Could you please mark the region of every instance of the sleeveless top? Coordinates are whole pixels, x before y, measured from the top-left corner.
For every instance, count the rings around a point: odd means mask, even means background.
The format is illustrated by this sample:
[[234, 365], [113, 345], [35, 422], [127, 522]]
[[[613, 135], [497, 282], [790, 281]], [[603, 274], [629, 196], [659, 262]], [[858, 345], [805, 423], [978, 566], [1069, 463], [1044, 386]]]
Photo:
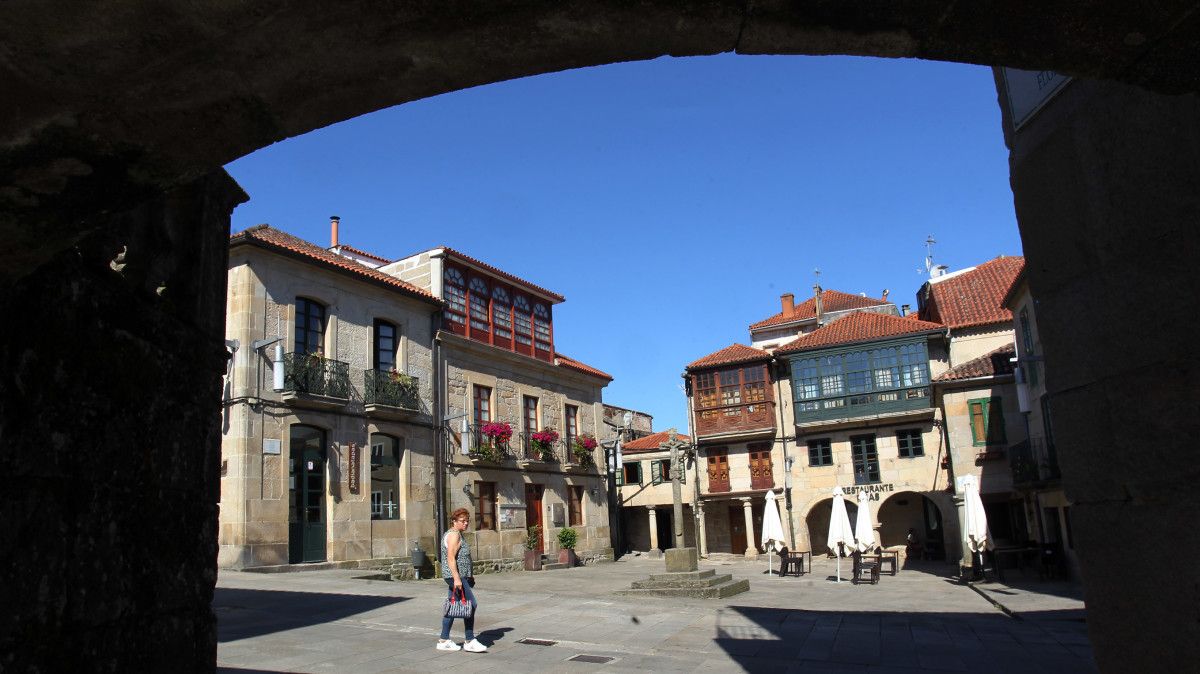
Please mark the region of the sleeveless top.
[[[464, 537], [460, 532], [460, 545], [456, 557], [456, 563], [460, 578], [473, 577], [472, 560], [470, 549]], [[445, 579], [452, 579], [453, 575], [450, 569], [447, 537], [451, 532], [449, 531], [444, 534], [441, 542], [442, 576]]]

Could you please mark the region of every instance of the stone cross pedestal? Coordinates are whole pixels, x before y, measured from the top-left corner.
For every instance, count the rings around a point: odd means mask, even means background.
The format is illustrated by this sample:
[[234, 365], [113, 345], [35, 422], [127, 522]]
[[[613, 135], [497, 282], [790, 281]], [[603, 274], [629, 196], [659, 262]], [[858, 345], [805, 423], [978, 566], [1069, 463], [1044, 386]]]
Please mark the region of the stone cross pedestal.
[[665, 560], [666, 570], [668, 573], [677, 572], [693, 572], [698, 570], [698, 556], [695, 548], [674, 548], [665, 551]]
[[702, 571], [698, 570], [698, 556], [695, 548], [673, 548], [665, 551], [666, 573], [650, 575], [649, 579], [633, 582], [630, 590], [617, 591], [620, 595], [644, 595], [668, 597], [723, 598], [746, 591], [750, 588], [748, 579], [734, 579], [730, 574], [718, 575], [711, 569]]

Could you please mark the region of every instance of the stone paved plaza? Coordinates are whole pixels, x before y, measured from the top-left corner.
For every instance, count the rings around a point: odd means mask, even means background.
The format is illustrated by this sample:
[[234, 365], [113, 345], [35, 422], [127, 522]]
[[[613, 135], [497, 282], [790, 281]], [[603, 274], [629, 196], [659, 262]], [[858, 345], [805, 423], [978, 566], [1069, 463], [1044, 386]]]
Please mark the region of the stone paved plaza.
[[[213, 604], [219, 623], [219, 672], [352, 672], [507, 671], [804, 672], [1096, 672], [1077, 589], [1065, 584], [1028, 579], [982, 585], [982, 592], [952, 580], [950, 566], [929, 563], [882, 578], [878, 586], [834, 583], [835, 561], [817, 558], [814, 573], [800, 578], [765, 576], [766, 562], [701, 560], [701, 567], [751, 579], [751, 591], [722, 600], [625, 598], [613, 592], [664, 568], [662, 561], [630, 556], [618, 562], [557, 571], [487, 575], [478, 578], [479, 613], [476, 626], [480, 641], [492, 647], [487, 654], [435, 651], [445, 585], [441, 580], [394, 582], [355, 579], [366, 572], [345, 570], [271, 574], [221, 571]], [[612, 658], [603, 665], [569, 660], [579, 654]], [[554, 641], [553, 646], [520, 643], [524, 639]], [[461, 642], [461, 621], [456, 621], [452, 637]], [[849, 578], [849, 563], [843, 560], [842, 578]]]

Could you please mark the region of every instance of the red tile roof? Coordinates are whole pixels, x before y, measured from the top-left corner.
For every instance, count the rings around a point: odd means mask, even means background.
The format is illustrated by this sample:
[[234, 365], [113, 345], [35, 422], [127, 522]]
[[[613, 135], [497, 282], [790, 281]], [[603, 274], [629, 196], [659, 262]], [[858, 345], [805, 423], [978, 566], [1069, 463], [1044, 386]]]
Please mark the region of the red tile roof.
[[797, 352], [850, 343], [872, 341], [909, 334], [940, 332], [946, 328], [940, 324], [872, 312], [854, 312], [838, 319], [779, 348], [777, 354]]
[[942, 323], [951, 328], [959, 328], [1013, 321], [1011, 311], [1005, 307], [1003, 301], [1005, 296], [1024, 267], [1024, 258], [1019, 256], [1001, 256], [970, 270], [941, 281], [934, 280], [929, 283], [929, 296], [920, 315], [922, 319]]
[[345, 257], [340, 256], [316, 245], [265, 224], [260, 224], [230, 236], [230, 247], [246, 243], [253, 243], [280, 252], [303, 258], [307, 261], [314, 262], [322, 266], [357, 275], [363, 280], [383, 285], [440, 306], [443, 302], [425, 290]]
[[687, 370], [763, 360], [768, 360], [772, 357], [770, 353], [759, 349], [735, 343], [718, 351], [703, 357], [685, 366]]
[[[829, 313], [889, 304], [886, 300], [865, 297], [833, 290], [825, 290], [821, 293], [823, 313]], [[815, 318], [816, 312], [815, 298], [810, 298], [805, 301], [795, 305], [792, 312], [786, 316], [781, 312], [749, 326], [751, 330], [798, 321]]]
[[1013, 365], [1010, 360], [1015, 354], [1015, 344], [1007, 344], [989, 353], [952, 368], [935, 378], [934, 381], [952, 381], [1011, 374], [1013, 370]]
[[364, 257], [384, 263], [390, 263], [391, 260], [369, 252], [344, 244], [339, 244], [338, 248], [342, 250], [348, 251], [358, 256]]
[[568, 357], [561, 353], [555, 352], [556, 365], [581, 372], [612, 381], [612, 376], [600, 370]]
[[565, 301], [563, 296], [535, 284], [531, 283], [482, 261], [464, 254], [447, 246], [441, 247], [452, 257], [485, 270], [543, 295], [557, 303]]
[[[660, 451], [659, 445], [669, 440], [670, 430], [656, 433], [640, 438], [622, 444], [622, 451], [635, 453], [641, 452]], [[681, 441], [691, 443], [692, 439], [687, 433], [677, 432], [678, 437]]]

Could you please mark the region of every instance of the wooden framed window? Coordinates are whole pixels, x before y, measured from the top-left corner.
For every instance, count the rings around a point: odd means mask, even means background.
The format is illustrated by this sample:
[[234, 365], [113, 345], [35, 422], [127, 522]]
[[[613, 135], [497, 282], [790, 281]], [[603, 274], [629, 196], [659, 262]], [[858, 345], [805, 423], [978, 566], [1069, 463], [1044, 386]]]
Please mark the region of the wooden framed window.
[[473, 414], [474, 422], [477, 428], [491, 421], [490, 404], [491, 389], [485, 386], [475, 385], [473, 388]]
[[579, 526], [583, 526], [583, 486], [568, 486], [568, 506], [569, 516], [568, 525], [574, 527]]
[[[1021, 355], [1027, 357], [1034, 354], [1034, 347], [1031, 324], [1027, 306], [1022, 308], [1019, 313], [1019, 324], [1021, 329], [1023, 349]], [[1027, 381], [1030, 386], [1036, 386], [1038, 382], [1039, 371], [1037, 362], [1031, 360], [1024, 366], [1027, 374]]]
[[572, 455], [574, 441], [578, 434], [578, 407], [574, 405], [565, 405], [564, 410], [565, 442], [569, 455], [574, 456]]
[[808, 440], [809, 466], [833, 466], [831, 446], [831, 440], [827, 438]]
[[552, 351], [552, 338], [550, 312], [546, 305], [542, 303], [536, 303], [533, 308], [535, 343], [537, 349], [545, 351]]
[[717, 396], [716, 375], [712, 371], [695, 375], [695, 385], [697, 393], [697, 408], [709, 408], [717, 406]]
[[706, 452], [709, 492], [726, 492], [730, 490], [728, 459], [728, 451], [726, 447], [712, 448]]
[[523, 396], [523, 430], [527, 436], [539, 430], [538, 421], [538, 398], [533, 396]]
[[856, 485], [863, 484], [872, 484], [880, 482], [880, 472], [874, 434], [853, 436], [850, 437]]
[[531, 307], [528, 299], [522, 295], [516, 295], [514, 301], [513, 308], [515, 331], [515, 339], [517, 344], [524, 346], [532, 346], [532, 322]]
[[295, 326], [295, 352], [302, 355], [311, 354], [323, 355], [324, 332], [326, 323], [326, 307], [314, 300], [297, 296], [296, 301]]
[[896, 435], [898, 451], [898, 456], [907, 458], [916, 457], [924, 456], [922, 433], [919, 429], [906, 429], [897, 431]]
[[470, 326], [473, 333], [481, 333], [485, 341], [490, 329], [489, 300], [489, 289], [486, 281], [479, 277], [471, 276], [469, 284], [469, 296]]
[[669, 480], [670, 460], [655, 460], [651, 462], [651, 470], [652, 484], [657, 485], [661, 484], [665, 481]]
[[503, 286], [495, 285], [492, 291], [492, 310], [493, 344], [511, 349], [512, 343], [512, 302], [508, 292]]
[[752, 489], [769, 489], [773, 487], [773, 474], [771, 458], [771, 443], [753, 443], [747, 446], [750, 469]]
[[720, 390], [720, 404], [723, 406], [740, 404], [742, 401], [742, 395], [740, 379], [740, 369], [719, 371], [718, 375]]
[[446, 267], [443, 276], [443, 295], [447, 305], [444, 314], [452, 330], [464, 331], [466, 322], [466, 280], [462, 271], [453, 267]]
[[743, 400], [746, 404], [750, 404], [762, 402], [766, 400], [765, 372], [765, 366], [758, 365], [745, 368], [742, 372], [743, 374], [743, 392], [742, 396]]
[[968, 401], [973, 442], [973, 446], [980, 446], [1004, 444], [1006, 439], [1001, 401], [999, 397], [974, 399]]
[[476, 530], [496, 530], [497, 526], [496, 511], [496, 483], [479, 481], [475, 482], [477, 500], [476, 523]]
[[623, 464], [623, 484], [630, 484], [639, 485], [643, 484], [643, 478], [640, 462], [627, 462]]
[[398, 368], [397, 354], [398, 350], [398, 331], [396, 325], [383, 320], [375, 319], [373, 329], [374, 354], [373, 352], [374, 367], [377, 371], [386, 372]]

